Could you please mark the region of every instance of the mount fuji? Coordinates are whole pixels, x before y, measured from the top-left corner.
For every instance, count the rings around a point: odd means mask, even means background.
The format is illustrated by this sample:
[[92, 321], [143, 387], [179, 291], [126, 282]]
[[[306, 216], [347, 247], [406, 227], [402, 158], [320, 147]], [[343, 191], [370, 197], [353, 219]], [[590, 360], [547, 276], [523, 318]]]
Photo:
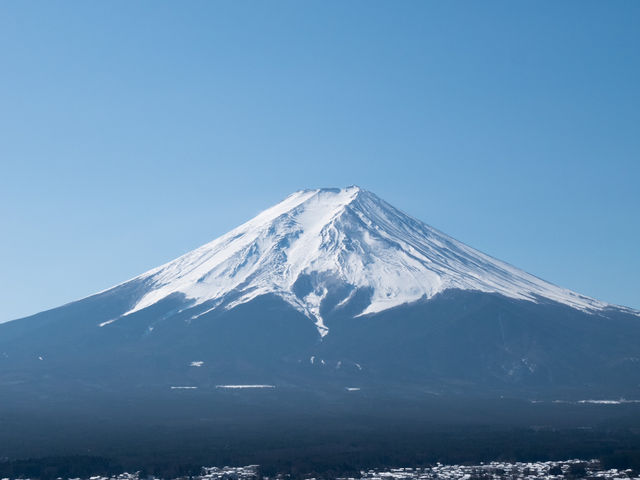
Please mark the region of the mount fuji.
[[93, 296], [33, 316], [0, 325], [0, 388], [43, 395], [76, 390], [150, 393], [170, 390], [217, 391], [231, 388], [349, 392], [395, 392], [399, 395], [461, 393], [559, 398], [640, 396], [640, 311], [608, 304], [549, 283], [470, 247], [391, 206], [372, 193], [355, 186], [342, 189], [300, 190], [232, 231], [172, 261]]

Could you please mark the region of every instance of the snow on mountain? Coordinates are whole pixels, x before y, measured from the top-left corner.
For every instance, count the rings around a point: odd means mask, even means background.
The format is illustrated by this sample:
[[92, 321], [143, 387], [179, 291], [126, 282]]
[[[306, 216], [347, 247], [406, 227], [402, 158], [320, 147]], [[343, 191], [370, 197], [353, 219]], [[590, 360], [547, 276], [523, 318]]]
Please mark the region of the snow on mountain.
[[[401, 212], [370, 192], [354, 186], [343, 189], [322, 189], [298, 191], [239, 227], [201, 247], [133, 279], [144, 281], [148, 289], [126, 316], [150, 306], [175, 292], [184, 294], [191, 307], [213, 300], [211, 310], [220, 306], [230, 309], [264, 294], [275, 294], [314, 321], [320, 334], [324, 336], [329, 332], [320, 313], [320, 307], [327, 294], [339, 287], [351, 292], [340, 303], [347, 303], [358, 289], [367, 289], [371, 294], [371, 301], [359, 315], [375, 313], [403, 304], [429, 298], [447, 289], [473, 290], [498, 293], [508, 297], [536, 302], [547, 299], [585, 311], [595, 311], [605, 308], [607, 304], [554, 285], [480, 252]], [[308, 278], [310, 285], [302, 294], [294, 285], [302, 278]]]

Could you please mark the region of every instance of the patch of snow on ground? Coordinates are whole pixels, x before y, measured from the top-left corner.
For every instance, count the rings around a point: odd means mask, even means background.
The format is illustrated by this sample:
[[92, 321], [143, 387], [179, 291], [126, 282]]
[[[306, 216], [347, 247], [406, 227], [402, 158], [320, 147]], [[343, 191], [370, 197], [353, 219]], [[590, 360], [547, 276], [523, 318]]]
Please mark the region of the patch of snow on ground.
[[216, 385], [216, 388], [225, 389], [271, 389], [276, 387], [274, 385], [262, 384], [249, 384], [247, 385]]
[[616, 405], [632, 403], [640, 403], [640, 400], [629, 400], [623, 399], [613, 400], [603, 399], [599, 400], [591, 399], [586, 400], [581, 400], [577, 403], [584, 404], [588, 404], [611, 405]]
[[[572, 404], [595, 405], [612, 405], [633, 404], [640, 403], [640, 399], [626, 399], [623, 398], [619, 399], [589, 399], [573, 401], [571, 400], [554, 400], [550, 403], [561, 404]], [[545, 400], [530, 400], [530, 403], [545, 403]]]

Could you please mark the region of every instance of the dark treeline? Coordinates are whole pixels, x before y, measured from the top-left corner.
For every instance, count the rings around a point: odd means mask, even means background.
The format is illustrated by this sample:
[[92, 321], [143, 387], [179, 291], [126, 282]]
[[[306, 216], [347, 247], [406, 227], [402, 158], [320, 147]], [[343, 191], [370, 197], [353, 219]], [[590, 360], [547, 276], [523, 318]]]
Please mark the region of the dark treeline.
[[576, 458], [599, 458], [605, 468], [632, 468], [640, 471], [640, 434], [627, 431], [587, 431], [583, 430], [543, 431], [528, 429], [493, 430], [456, 428], [449, 430], [443, 428], [429, 432], [403, 431], [358, 434], [336, 430], [333, 439], [319, 439], [310, 431], [301, 430], [285, 439], [265, 434], [261, 440], [244, 441], [239, 438], [229, 438], [227, 442], [207, 442], [194, 449], [194, 439], [172, 437], [163, 442], [151, 442], [159, 450], [153, 451], [130, 444], [124, 438], [120, 449], [113, 449], [114, 457], [77, 455], [0, 461], [0, 477], [24, 477], [44, 479], [83, 477], [139, 471], [143, 478], [150, 475], [166, 478], [197, 475], [203, 466], [212, 466], [260, 464], [262, 474], [272, 476], [279, 473], [289, 474], [296, 478], [310, 477], [331, 478], [338, 476], [354, 476], [360, 469], [405, 466], [430, 466], [437, 462], [448, 464], [465, 464], [494, 461], [540, 461]]
[[251, 397], [245, 392], [229, 395], [221, 402], [218, 397], [173, 396], [149, 402], [86, 401], [77, 403], [74, 411], [63, 411], [52, 402], [29, 405], [4, 401], [0, 412], [0, 477], [53, 479], [140, 471], [142, 478], [151, 475], [166, 478], [197, 475], [202, 466], [224, 466], [261, 465], [262, 475], [289, 474], [295, 478], [310, 477], [327, 478], [354, 475], [361, 469], [405, 466], [416, 467], [442, 464], [470, 464], [493, 461], [537, 461], [599, 458], [605, 467], [640, 469], [640, 405], [615, 405], [535, 404], [520, 401], [449, 398], [410, 403], [376, 402], [364, 396], [353, 402], [342, 401], [328, 408], [325, 400], [307, 396], [279, 397], [270, 403], [262, 396]]
[[40, 479], [71, 478], [86, 478], [95, 475], [105, 475], [119, 473], [123, 471], [121, 466], [117, 464], [112, 460], [99, 457], [77, 455], [73, 456], [50, 457], [33, 459], [7, 460], [0, 462], [0, 477], [11, 478], [35, 478]]

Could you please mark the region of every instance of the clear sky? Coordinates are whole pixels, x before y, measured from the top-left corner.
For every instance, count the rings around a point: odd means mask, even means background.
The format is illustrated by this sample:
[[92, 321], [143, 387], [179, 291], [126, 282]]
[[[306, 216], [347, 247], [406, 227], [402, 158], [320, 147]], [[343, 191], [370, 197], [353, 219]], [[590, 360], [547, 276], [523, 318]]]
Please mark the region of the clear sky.
[[401, 209], [468, 244], [552, 282], [612, 303], [640, 307], [640, 1], [365, 1], [100, 2], [2, 1], [0, 14], [0, 322], [37, 312], [102, 290], [189, 251], [240, 224], [298, 188], [359, 184]]

